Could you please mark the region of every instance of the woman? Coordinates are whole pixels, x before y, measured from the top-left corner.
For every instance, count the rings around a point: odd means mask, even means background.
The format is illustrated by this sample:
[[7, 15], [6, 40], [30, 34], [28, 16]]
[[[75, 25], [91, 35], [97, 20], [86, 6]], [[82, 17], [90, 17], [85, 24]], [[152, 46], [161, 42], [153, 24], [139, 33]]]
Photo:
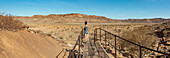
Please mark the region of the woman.
[[89, 39], [89, 33], [88, 28], [87, 21], [85, 21], [85, 25], [84, 29], [85, 39], [86, 43]]

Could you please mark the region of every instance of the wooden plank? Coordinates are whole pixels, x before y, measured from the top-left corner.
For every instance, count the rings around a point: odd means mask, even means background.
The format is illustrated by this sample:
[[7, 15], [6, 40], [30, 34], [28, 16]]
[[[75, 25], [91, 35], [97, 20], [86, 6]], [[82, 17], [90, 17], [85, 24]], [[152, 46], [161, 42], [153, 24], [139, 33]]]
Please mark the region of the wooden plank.
[[98, 53], [99, 57], [104, 58], [110, 58], [110, 57], [104, 48], [102, 47], [100, 42], [96, 42], [96, 49], [98, 50], [99, 54]]

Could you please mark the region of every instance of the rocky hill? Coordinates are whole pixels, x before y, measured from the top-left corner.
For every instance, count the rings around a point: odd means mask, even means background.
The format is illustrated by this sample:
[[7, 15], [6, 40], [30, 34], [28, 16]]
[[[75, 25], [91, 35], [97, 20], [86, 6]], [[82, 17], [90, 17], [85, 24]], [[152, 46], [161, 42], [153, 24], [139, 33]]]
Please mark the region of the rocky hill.
[[122, 20], [122, 22], [135, 23], [163, 23], [169, 21], [170, 19], [157, 18], [153, 18], [151, 19], [134, 19]]
[[73, 13], [69, 14], [57, 14], [43, 15], [35, 15], [30, 17], [26, 16], [18, 16], [14, 18], [17, 20], [19, 20], [23, 22], [31, 22], [46, 23], [83, 23], [84, 21], [88, 21], [90, 23], [121, 23], [119, 22], [126, 23], [158, 23], [167, 22], [169, 19], [170, 21], [170, 19], [157, 18], [149, 19], [133, 19], [123, 20], [119, 20], [107, 18], [103, 16], [88, 15], [82, 14]]
[[27, 26], [23, 23], [19, 21], [13, 20], [11, 16], [2, 16], [1, 14], [0, 19], [0, 58], [55, 58], [62, 50], [63, 49], [56, 40], [49, 36], [42, 35], [35, 33], [31, 33], [29, 29], [28, 31], [28, 26]]
[[109, 23], [117, 21], [115, 20], [101, 16], [89, 15], [81, 14], [77, 14], [73, 13], [71, 14], [58, 14], [60, 15], [55, 14], [45, 15], [47, 16], [40, 15], [36, 15], [29, 17], [15, 17], [15, 19], [20, 20], [24, 22], [38, 22], [53, 23], [82, 23], [86, 20], [91, 23]]

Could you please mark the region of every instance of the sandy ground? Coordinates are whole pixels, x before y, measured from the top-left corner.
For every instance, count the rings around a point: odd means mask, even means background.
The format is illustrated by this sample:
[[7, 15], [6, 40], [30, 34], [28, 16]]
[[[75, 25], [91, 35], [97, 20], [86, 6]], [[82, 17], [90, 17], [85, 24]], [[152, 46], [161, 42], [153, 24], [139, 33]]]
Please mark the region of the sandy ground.
[[5, 30], [1, 30], [0, 33], [0, 58], [55, 58], [57, 55], [62, 49], [61, 45], [60, 47], [57, 41], [49, 37], [40, 35], [39, 34], [31, 33], [27, 32], [29, 31], [23, 31], [13, 32]]

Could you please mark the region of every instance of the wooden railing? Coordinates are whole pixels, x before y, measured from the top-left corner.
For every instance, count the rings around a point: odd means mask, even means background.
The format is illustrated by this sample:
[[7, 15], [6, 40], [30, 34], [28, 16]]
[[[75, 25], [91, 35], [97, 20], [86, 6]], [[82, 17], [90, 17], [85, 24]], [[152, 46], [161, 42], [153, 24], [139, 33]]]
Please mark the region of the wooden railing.
[[[82, 53], [81, 55], [80, 51], [81, 53], [80, 49], [82, 45], [84, 36], [84, 28], [83, 28], [80, 33], [76, 42], [73, 48], [70, 52], [68, 58], [81, 58]], [[75, 49], [78, 44], [78, 52], [76, 56], [75, 54], [76, 49], [75, 51]]]
[[[115, 52], [115, 58], [117, 57], [117, 52], [118, 50], [121, 54], [122, 50], [121, 52], [117, 47], [117, 43], [118, 45], [117, 40], [118, 39], [120, 39], [124, 41], [132, 44], [139, 47], [139, 55], [140, 53], [139, 58], [143, 58], [142, 53], [142, 49], [146, 49], [146, 50], [155, 52], [159, 53], [170, 56], [170, 54], [163, 52], [152, 49], [138, 44], [130, 41], [121, 37], [114, 34], [105, 30], [100, 28], [96, 28], [94, 31], [94, 40], [93, 38], [94, 42], [94, 43], [99, 40], [100, 42], [103, 40], [104, 40], [104, 44], [103, 47], [106, 47], [107, 43], [113, 47], [115, 48], [114, 54]], [[112, 35], [114, 38], [114, 42], [109, 42], [107, 38], [107, 35]], [[101, 30], [102, 31], [104, 32], [104, 39], [102, 36]], [[99, 35], [98, 33], [99, 30]], [[99, 36], [99, 39], [98, 38]], [[113, 46], [113, 44], [114, 44], [114, 45]], [[123, 54], [123, 53], [122, 52], [122, 54]]]
[[58, 58], [61, 54], [61, 52], [62, 54], [65, 49], [63, 47], [62, 51], [55, 57]]
[[[90, 46], [85, 46], [86, 45], [88, 44], [85, 44], [85, 42], [83, 42], [84, 34], [84, 28], [83, 28], [80, 33], [76, 42], [73, 48], [73, 50], [72, 48], [69, 54], [68, 58], [85, 58], [85, 56], [88, 56], [85, 54], [86, 50], [85, 52], [85, 47], [87, 47], [86, 48]], [[97, 55], [100, 55], [101, 53], [105, 55], [106, 56], [102, 56], [102, 58], [110, 58], [107, 53], [104, 49], [99, 42], [96, 42], [95, 44], [97, 45], [95, 45], [97, 50], [100, 50], [100, 54]], [[91, 52], [95, 52], [90, 49], [88, 49], [88, 52], [93, 53]], [[78, 50], [79, 51], [75, 50], [76, 46], [80, 47], [78, 49]], [[83, 51], [80, 51], [80, 49], [83, 49]], [[89, 41], [91, 44], [91, 39]], [[82, 43], [84, 43], [84, 45], [83, 47]], [[74, 51], [77, 51], [77, 55], [76, 52]], [[84, 53], [81, 53], [82, 52]], [[84, 57], [82, 57], [82, 56], [83, 56]], [[94, 44], [94, 43], [93, 43], [93, 44]]]

